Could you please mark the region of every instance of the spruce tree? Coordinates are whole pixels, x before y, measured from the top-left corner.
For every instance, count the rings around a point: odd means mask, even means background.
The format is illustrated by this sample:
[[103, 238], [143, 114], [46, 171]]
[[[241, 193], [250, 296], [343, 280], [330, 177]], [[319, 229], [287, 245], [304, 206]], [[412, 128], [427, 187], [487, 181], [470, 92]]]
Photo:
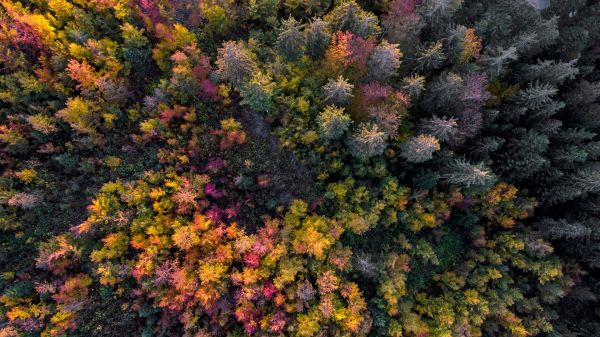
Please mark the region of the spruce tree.
[[277, 46], [280, 52], [289, 60], [295, 60], [302, 54], [305, 43], [305, 36], [301, 30], [302, 26], [291, 16], [286, 20], [284, 20], [281, 24], [280, 32], [277, 38]]
[[387, 139], [388, 137], [386, 133], [381, 130], [377, 124], [367, 123], [361, 123], [358, 127], [349, 140], [349, 147], [352, 155], [362, 160], [365, 160], [371, 157], [382, 154], [386, 147]]
[[330, 140], [340, 138], [348, 128], [352, 122], [349, 116], [345, 113], [343, 108], [332, 106], [328, 106], [318, 115], [317, 121], [319, 125], [319, 129], [323, 138]]
[[400, 155], [410, 162], [415, 163], [421, 163], [431, 159], [434, 152], [440, 150], [440, 145], [438, 139], [432, 136], [428, 135], [421, 134], [420, 136], [412, 137], [405, 141], [401, 146], [401, 150]]
[[306, 37], [306, 46], [307, 52], [311, 57], [316, 58], [322, 57], [330, 43], [331, 39], [331, 34], [330, 29], [327, 23], [321, 19], [317, 18], [310, 23], [305, 31]]
[[233, 41], [226, 41], [221, 48], [219, 48], [216, 62], [217, 66], [216, 74], [221, 79], [228, 82], [235, 87], [238, 87], [247, 82], [258, 69], [257, 65], [253, 58], [252, 54], [244, 47], [242, 43]]
[[341, 107], [345, 106], [349, 103], [352, 96], [352, 92], [354, 88], [354, 85], [350, 83], [340, 75], [337, 79], [329, 79], [327, 83], [323, 86], [323, 90], [325, 97], [325, 101], [329, 103], [334, 104]]

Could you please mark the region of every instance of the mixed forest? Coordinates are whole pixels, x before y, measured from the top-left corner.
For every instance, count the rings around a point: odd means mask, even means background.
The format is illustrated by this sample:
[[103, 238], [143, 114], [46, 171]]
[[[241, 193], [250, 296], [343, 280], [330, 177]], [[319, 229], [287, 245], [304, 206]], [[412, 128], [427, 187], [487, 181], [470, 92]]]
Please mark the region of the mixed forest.
[[0, 337], [240, 337], [244, 336], [341, 337], [600, 337], [600, 0], [0, 0]]

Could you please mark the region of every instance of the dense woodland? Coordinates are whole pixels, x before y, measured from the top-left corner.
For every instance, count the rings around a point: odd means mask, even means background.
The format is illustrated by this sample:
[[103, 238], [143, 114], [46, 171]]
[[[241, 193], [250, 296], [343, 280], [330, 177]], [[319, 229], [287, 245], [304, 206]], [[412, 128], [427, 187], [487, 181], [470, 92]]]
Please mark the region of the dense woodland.
[[600, 1], [579, 0], [0, 0], [0, 337], [111, 337], [115, 336], [214, 337], [268, 336], [513, 337], [599, 337], [600, 329]]

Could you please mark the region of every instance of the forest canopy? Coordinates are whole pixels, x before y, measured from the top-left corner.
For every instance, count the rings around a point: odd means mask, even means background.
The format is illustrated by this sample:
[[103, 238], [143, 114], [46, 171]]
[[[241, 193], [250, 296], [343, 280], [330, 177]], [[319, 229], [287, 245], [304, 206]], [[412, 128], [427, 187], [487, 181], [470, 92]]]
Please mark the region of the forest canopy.
[[591, 0], [5, 0], [0, 2], [0, 337], [96, 337], [129, 336], [234, 337], [249, 336], [342, 337], [600, 337], [600, 1]]

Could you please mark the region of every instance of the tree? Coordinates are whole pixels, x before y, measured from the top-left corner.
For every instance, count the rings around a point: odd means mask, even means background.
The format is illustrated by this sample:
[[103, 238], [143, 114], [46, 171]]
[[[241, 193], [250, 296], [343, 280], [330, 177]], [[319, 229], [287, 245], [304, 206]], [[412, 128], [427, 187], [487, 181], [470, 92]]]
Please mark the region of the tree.
[[331, 39], [331, 33], [328, 24], [320, 18], [318, 18], [311, 22], [307, 29], [305, 30], [306, 34], [306, 45], [307, 53], [312, 57], [316, 59], [322, 56], [325, 52], [330, 43]]
[[352, 90], [354, 89], [354, 85], [350, 83], [341, 76], [339, 76], [336, 80], [332, 79], [329, 79], [326, 85], [323, 86], [323, 91], [325, 95], [325, 100], [329, 103], [337, 105], [342, 107], [348, 104], [352, 96]]
[[535, 82], [535, 83], [529, 85], [526, 89], [522, 90], [516, 95], [516, 99], [518, 103], [522, 104], [530, 109], [538, 109], [551, 102], [552, 101], [552, 97], [556, 95], [558, 91], [558, 89], [550, 84], [546, 83]]
[[275, 0], [250, 0], [248, 3], [248, 11], [251, 18], [255, 20], [259, 20], [265, 22], [274, 26], [277, 22], [277, 12], [280, 6], [279, 1]]
[[399, 111], [394, 106], [387, 104], [379, 104], [368, 108], [369, 116], [388, 136], [392, 138], [397, 136], [399, 128], [402, 122], [401, 116]]
[[465, 63], [475, 59], [476, 61], [480, 59], [480, 54], [482, 46], [482, 42], [480, 38], [475, 34], [475, 29], [469, 28], [465, 30], [461, 44], [461, 48], [460, 59], [461, 63]]
[[487, 89], [488, 83], [487, 77], [482, 74], [475, 74], [471, 75], [467, 75], [464, 79], [464, 84], [465, 84], [463, 93], [460, 99], [468, 106], [476, 109], [484, 105], [489, 98], [490, 98], [490, 94]]
[[402, 87], [403, 91], [407, 93], [411, 98], [418, 98], [421, 94], [425, 87], [425, 77], [420, 75], [415, 74], [410, 76], [403, 78], [402, 82], [403, 86]]
[[547, 218], [541, 218], [536, 223], [536, 225], [540, 230], [544, 238], [552, 240], [563, 239], [573, 239], [580, 240], [589, 238], [590, 234], [592, 233], [592, 229], [586, 224], [580, 221], [562, 218], [557, 219]]
[[421, 129], [425, 133], [433, 136], [442, 141], [446, 142], [451, 140], [458, 132], [457, 128], [458, 124], [456, 119], [452, 117], [438, 117], [434, 115], [431, 119], [423, 121]]
[[445, 60], [446, 60], [446, 56], [444, 52], [443, 45], [441, 41], [436, 41], [428, 46], [420, 49], [417, 55], [416, 63], [416, 71], [429, 71], [437, 69], [442, 66]]
[[244, 84], [240, 90], [240, 95], [242, 98], [241, 105], [248, 105], [253, 110], [257, 112], [269, 112], [273, 110], [273, 103], [272, 98], [275, 86], [270, 77], [267, 75], [258, 72], [245, 84]]
[[503, 164], [503, 170], [511, 176], [511, 180], [518, 181], [522, 181], [534, 175], [544, 168], [547, 162], [543, 154], [548, 148], [550, 142], [547, 136], [533, 130], [514, 135], [507, 140], [504, 147], [507, 150], [499, 156]]
[[252, 54], [243, 46], [241, 42], [229, 41], [224, 43], [222, 47], [218, 49], [218, 53], [216, 62], [217, 66], [216, 74], [221, 79], [228, 82], [235, 87], [239, 87], [251, 78], [252, 76], [258, 69], [257, 65], [253, 58]]
[[100, 126], [101, 120], [100, 110], [98, 106], [95, 102], [77, 97], [69, 99], [65, 108], [57, 112], [56, 116], [67, 122], [75, 130], [80, 133], [93, 135], [97, 134], [97, 128]]
[[425, 0], [422, 5], [419, 9], [423, 16], [433, 22], [450, 17], [461, 7], [463, 0]]
[[306, 41], [304, 35], [301, 31], [302, 27], [291, 15], [288, 19], [283, 21], [280, 30], [281, 30], [277, 38], [277, 46], [278, 48], [288, 60], [296, 60], [302, 53]]
[[349, 31], [366, 39], [371, 36], [375, 36], [379, 34], [381, 30], [378, 24], [378, 18], [373, 14], [365, 11], [353, 0], [348, 0], [342, 2], [333, 9], [324, 19], [329, 22], [334, 32], [341, 31]]
[[562, 84], [567, 80], [572, 80], [579, 74], [579, 70], [576, 66], [579, 59], [575, 59], [568, 62], [558, 62], [551, 60], [543, 60], [545, 61], [538, 60], [538, 64], [532, 64], [524, 66], [525, 78], [530, 81], [541, 81], [552, 84], [558, 85]]
[[331, 140], [336, 139], [342, 136], [348, 128], [352, 122], [349, 116], [344, 113], [344, 109], [339, 107], [331, 106], [327, 106], [319, 115], [317, 119], [320, 129], [321, 134], [323, 138]]
[[456, 159], [449, 163], [446, 168], [446, 172], [443, 176], [449, 183], [456, 184], [469, 188], [470, 187], [484, 187], [489, 186], [494, 183], [496, 179], [492, 172], [481, 164], [473, 165], [462, 159]]
[[475, 157], [480, 159], [489, 158], [490, 155], [500, 149], [500, 148], [504, 143], [505, 140], [503, 138], [495, 137], [482, 137], [474, 142], [469, 149], [470, 153]]
[[406, 159], [410, 162], [417, 163], [421, 163], [431, 159], [434, 152], [440, 150], [440, 145], [438, 139], [432, 136], [428, 135], [421, 134], [420, 136], [412, 137], [405, 141], [401, 146], [401, 151], [400, 155]]
[[371, 157], [382, 154], [385, 149], [388, 137], [386, 133], [380, 130], [379, 126], [377, 124], [367, 123], [362, 123], [350, 138], [349, 143], [350, 152], [356, 157], [362, 160], [365, 160]]
[[397, 44], [391, 44], [384, 40], [373, 50], [368, 60], [368, 71], [367, 75], [370, 79], [383, 82], [395, 75], [400, 66], [402, 54]]
[[426, 24], [422, 16], [415, 11], [417, 3], [415, 0], [390, 0], [388, 12], [382, 16], [382, 24], [384, 32], [389, 41], [401, 44], [404, 50], [408, 49], [412, 53], [419, 43], [419, 34]]
[[505, 73], [507, 69], [507, 65], [512, 61], [516, 61], [518, 58], [517, 47], [512, 46], [505, 49], [501, 47], [491, 48], [487, 48], [482, 58], [482, 61], [486, 68], [487, 73], [492, 79]]
[[460, 75], [456, 73], [450, 72], [439, 76], [430, 84], [424, 98], [427, 103], [426, 109], [431, 110], [443, 108], [449, 109], [450, 108], [460, 108], [459, 102], [456, 98], [461, 96], [464, 91], [464, 82]]

